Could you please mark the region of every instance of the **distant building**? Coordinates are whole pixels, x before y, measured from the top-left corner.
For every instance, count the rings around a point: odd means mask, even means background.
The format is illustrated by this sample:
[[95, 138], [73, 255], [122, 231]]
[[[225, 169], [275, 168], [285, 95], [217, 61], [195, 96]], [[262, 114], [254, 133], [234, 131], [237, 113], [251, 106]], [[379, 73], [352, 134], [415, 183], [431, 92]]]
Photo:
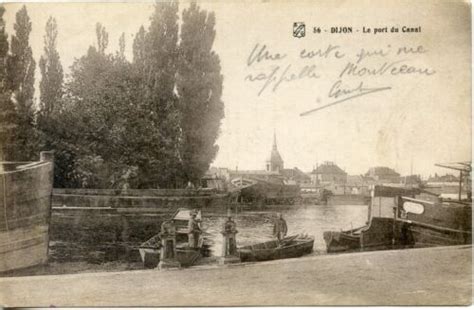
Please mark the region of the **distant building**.
[[276, 171], [254, 170], [229, 170], [229, 179], [232, 180], [238, 178], [240, 178], [258, 180], [275, 183], [279, 183], [283, 184], [283, 177], [280, 173]]
[[[439, 195], [443, 195], [443, 197], [456, 197], [459, 192], [459, 177], [451, 174], [440, 175], [436, 174], [434, 176], [430, 176], [427, 181], [426, 184], [429, 191], [435, 193]], [[462, 192], [464, 193], [468, 191], [464, 188]], [[471, 183], [469, 181], [464, 183], [464, 185]]]
[[447, 174], [440, 176], [436, 173], [434, 176], [430, 176], [427, 181], [428, 182], [459, 182], [459, 177], [455, 176], [451, 174]]
[[354, 175], [350, 176], [347, 176], [347, 180], [345, 186], [345, 194], [360, 195], [369, 195], [370, 193], [369, 186], [370, 188], [370, 180], [367, 180], [364, 176], [360, 175]]
[[322, 164], [315, 169], [311, 173], [311, 182], [316, 185], [321, 184], [327, 183], [336, 184], [342, 184], [346, 183], [347, 173], [335, 164], [335, 163], [327, 161]]
[[371, 167], [365, 175], [367, 177], [368, 177], [372, 178], [375, 182], [376, 183], [400, 183], [401, 179], [400, 178], [400, 174], [388, 167]]
[[228, 190], [228, 184], [230, 177], [228, 168], [221, 168], [211, 167], [201, 179], [201, 187], [206, 188], [215, 189], [220, 191], [224, 191]]
[[400, 177], [401, 184], [408, 185], [420, 185], [422, 182], [421, 176], [419, 175], [409, 175]]
[[274, 132], [274, 139], [272, 148], [270, 156], [267, 160], [266, 163], [266, 171], [276, 172], [280, 173], [284, 168], [284, 163], [282, 158], [277, 148], [276, 134]]
[[211, 167], [202, 180], [203, 187], [210, 188], [214, 188], [220, 190], [227, 186], [228, 189], [235, 187], [244, 188], [251, 187], [254, 189], [245, 189], [245, 195], [249, 194], [249, 191], [257, 191], [253, 194], [265, 195], [266, 199], [274, 199], [281, 201], [299, 194], [300, 184], [311, 184], [311, 177], [297, 168], [289, 169], [284, 169], [284, 162], [278, 150], [277, 145], [276, 135], [274, 134], [273, 146], [269, 157], [265, 163], [265, 169], [259, 170], [239, 170], [237, 167], [235, 170]]
[[311, 180], [310, 176], [305, 173], [296, 167], [292, 169], [284, 169], [280, 172], [284, 178], [286, 183], [292, 183], [300, 185], [303, 184], [310, 184]]

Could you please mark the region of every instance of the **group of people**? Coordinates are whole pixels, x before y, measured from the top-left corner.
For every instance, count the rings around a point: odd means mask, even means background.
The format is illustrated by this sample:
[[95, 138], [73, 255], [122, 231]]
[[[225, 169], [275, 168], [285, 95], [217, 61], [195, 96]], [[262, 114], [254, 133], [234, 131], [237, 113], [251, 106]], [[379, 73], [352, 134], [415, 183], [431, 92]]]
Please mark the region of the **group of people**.
[[[197, 217], [197, 211], [191, 211], [190, 216], [188, 223], [188, 239], [189, 247], [193, 248], [197, 248], [199, 245], [199, 240], [202, 233], [201, 222]], [[287, 224], [281, 213], [277, 213], [277, 218], [274, 222], [273, 229], [273, 236], [280, 241], [286, 237], [288, 230]], [[168, 234], [175, 234], [176, 230], [175, 229], [173, 220], [163, 222], [161, 229], [161, 235]], [[226, 232], [231, 232], [237, 233], [236, 224], [230, 215], [227, 220], [224, 224], [223, 231]]]

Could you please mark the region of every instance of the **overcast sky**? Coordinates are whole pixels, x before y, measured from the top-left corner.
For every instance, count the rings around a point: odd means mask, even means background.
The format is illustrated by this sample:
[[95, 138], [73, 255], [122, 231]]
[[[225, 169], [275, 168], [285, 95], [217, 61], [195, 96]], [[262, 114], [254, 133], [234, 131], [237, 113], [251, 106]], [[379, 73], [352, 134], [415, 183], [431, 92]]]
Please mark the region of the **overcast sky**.
[[[218, 142], [220, 149], [213, 166], [246, 169], [264, 169], [264, 163], [270, 153], [274, 129], [277, 135], [279, 149], [287, 167], [296, 167], [309, 172], [318, 162], [333, 161], [350, 174], [365, 173], [370, 166], [387, 165], [404, 174], [410, 174], [412, 163], [414, 173], [426, 175], [436, 171], [447, 172], [433, 167], [434, 163], [470, 160], [471, 154], [470, 53], [470, 14], [468, 6], [459, 2], [417, 1], [416, 6], [409, 1], [396, 3], [341, 1], [284, 2], [227, 1], [200, 3], [201, 7], [215, 12], [217, 20], [215, 50], [220, 55], [224, 79], [223, 99], [226, 113]], [[49, 15], [57, 19], [59, 29], [58, 48], [66, 73], [74, 59], [85, 54], [89, 45], [95, 44], [95, 23], [101, 22], [109, 33], [109, 52], [118, 50], [118, 39], [122, 32], [126, 33], [127, 53], [130, 57], [133, 37], [141, 25], [148, 26], [154, 4], [144, 2], [140, 3], [72, 3], [26, 4], [33, 24], [31, 40], [34, 56], [37, 61], [42, 53], [44, 28]], [[340, 75], [347, 63], [357, 63], [357, 55], [362, 48], [368, 51], [384, 49], [386, 57], [374, 56], [361, 60], [358, 67], [378, 68], [385, 63], [411, 66], [434, 74], [406, 74], [353, 77]], [[281, 83], [274, 91], [272, 83], [260, 94], [264, 81], [249, 82], [246, 78], [250, 73], [252, 77], [268, 75], [276, 69], [278, 78], [287, 67], [289, 73], [299, 74], [305, 66], [312, 67], [317, 78], [303, 77], [294, 81]], [[330, 88], [340, 79], [344, 88], [355, 89], [362, 81], [364, 89], [389, 88], [354, 98], [305, 116], [301, 113], [350, 96], [330, 97]], [[249, 66], [246, 61], [256, 44], [265, 45], [269, 51], [287, 55], [281, 60], [255, 62]], [[331, 45], [345, 57], [338, 58], [333, 55], [303, 59], [299, 56], [302, 50], [326, 50]], [[7, 31], [11, 35], [13, 31], [14, 14], [20, 8], [20, 4], [6, 4]], [[305, 22], [307, 35], [303, 38], [293, 38], [293, 22]], [[330, 27], [352, 26], [353, 34], [330, 34]], [[422, 52], [397, 55], [398, 47], [416, 48], [420, 46]], [[402, 26], [421, 27], [422, 33], [401, 33]], [[363, 28], [388, 28], [388, 33], [363, 33]], [[323, 33], [313, 34], [312, 27], [320, 27]], [[389, 33], [392, 26], [400, 28], [399, 33]], [[188, 5], [182, 2], [180, 8], [184, 8]], [[37, 67], [37, 80], [41, 76]]]

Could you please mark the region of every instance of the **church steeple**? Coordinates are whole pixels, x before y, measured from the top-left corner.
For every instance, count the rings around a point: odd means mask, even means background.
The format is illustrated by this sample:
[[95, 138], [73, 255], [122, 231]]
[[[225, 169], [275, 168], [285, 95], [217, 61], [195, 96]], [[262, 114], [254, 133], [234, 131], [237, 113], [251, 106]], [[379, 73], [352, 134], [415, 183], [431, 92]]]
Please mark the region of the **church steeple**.
[[266, 162], [266, 170], [269, 171], [279, 172], [283, 169], [283, 165], [284, 163], [282, 158], [278, 151], [277, 147], [277, 143], [276, 134], [274, 130], [274, 135], [273, 144], [270, 156], [268, 160]]
[[273, 148], [272, 146], [273, 151], [274, 150], [277, 150], [277, 142], [276, 137], [276, 133], [274, 130]]

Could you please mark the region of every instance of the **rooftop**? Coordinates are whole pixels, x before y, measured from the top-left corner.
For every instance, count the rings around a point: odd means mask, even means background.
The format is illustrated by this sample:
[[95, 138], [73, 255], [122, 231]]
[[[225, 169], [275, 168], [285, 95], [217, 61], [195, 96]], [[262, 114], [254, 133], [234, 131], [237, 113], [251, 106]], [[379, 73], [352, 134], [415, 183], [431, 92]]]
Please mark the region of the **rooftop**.
[[326, 162], [324, 163], [313, 170], [311, 174], [335, 174], [346, 175], [348, 174], [334, 163], [332, 162]]
[[257, 170], [229, 170], [229, 174], [249, 175], [279, 175], [281, 174], [276, 171]]
[[381, 175], [388, 176], [386, 175], [393, 176], [399, 176], [401, 175], [394, 170], [388, 167], [378, 166], [379, 167], [374, 167], [370, 168], [366, 175]]
[[281, 172], [282, 175], [288, 178], [293, 178], [303, 180], [301, 179], [310, 180], [310, 177], [305, 173], [296, 167], [295, 168], [287, 169], [283, 169]]

